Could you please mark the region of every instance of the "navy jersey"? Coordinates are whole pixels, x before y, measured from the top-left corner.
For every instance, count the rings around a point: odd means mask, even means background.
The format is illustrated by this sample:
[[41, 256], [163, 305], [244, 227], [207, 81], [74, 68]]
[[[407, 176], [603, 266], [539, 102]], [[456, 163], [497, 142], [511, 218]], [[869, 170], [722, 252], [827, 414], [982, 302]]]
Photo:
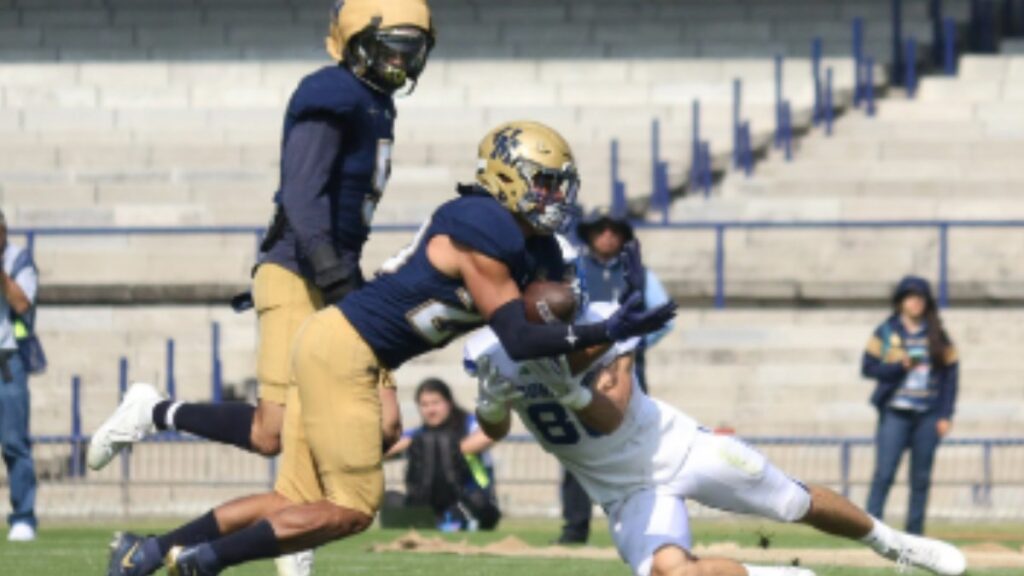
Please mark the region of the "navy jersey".
[[[395, 109], [391, 96], [371, 89], [344, 66], [328, 66], [304, 78], [292, 96], [285, 116], [282, 143], [282, 186], [275, 196], [275, 202], [284, 205], [289, 222], [282, 237], [264, 256], [263, 260], [277, 263], [310, 278], [312, 272], [306, 258], [318, 242], [330, 242], [339, 256], [357, 259], [368, 237], [373, 214], [385, 188], [390, 171]], [[323, 144], [315, 140], [304, 142], [288, 142], [294, 128], [302, 122], [319, 123], [338, 135], [331, 141], [332, 150], [322, 150]], [[288, 158], [320, 156], [321, 170], [300, 166], [293, 170], [297, 182], [285, 182], [285, 163]], [[288, 193], [302, 198], [291, 211], [282, 196], [286, 188]], [[288, 145], [309, 147], [288, 155]], [[318, 196], [322, 203], [307, 200]]]
[[488, 194], [469, 194], [441, 205], [417, 234], [412, 244], [385, 265], [383, 273], [359, 290], [347, 296], [340, 304], [340, 309], [376, 354], [379, 361], [389, 368], [395, 368], [406, 361], [432, 349], [443, 347], [454, 338], [483, 325], [484, 321], [462, 281], [442, 275], [429, 262], [425, 249], [434, 236], [446, 235], [461, 244], [504, 263], [520, 289], [537, 279], [561, 280], [565, 272], [559, 245], [553, 236], [524, 237], [513, 216]]

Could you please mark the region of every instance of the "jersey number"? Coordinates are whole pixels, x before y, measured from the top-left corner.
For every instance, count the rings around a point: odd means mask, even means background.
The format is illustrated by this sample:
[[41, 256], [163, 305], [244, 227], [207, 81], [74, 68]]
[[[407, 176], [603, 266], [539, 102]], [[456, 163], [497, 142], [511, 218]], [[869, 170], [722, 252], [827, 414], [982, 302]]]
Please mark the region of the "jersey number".
[[[537, 431], [547, 443], [554, 445], [570, 445], [578, 443], [580, 439], [580, 434], [576, 426], [570, 418], [567, 409], [560, 403], [531, 404], [527, 409], [527, 415]], [[602, 435], [581, 424], [584, 430], [590, 437], [598, 437]]]
[[373, 177], [373, 193], [364, 197], [362, 211], [364, 225], [370, 227], [378, 204], [383, 195], [390, 177], [393, 144], [392, 140], [378, 140]]
[[468, 310], [455, 307], [436, 300], [431, 300], [411, 311], [407, 317], [413, 327], [427, 342], [436, 347], [442, 346], [460, 334], [477, 327], [482, 323], [482, 318], [478, 313]]

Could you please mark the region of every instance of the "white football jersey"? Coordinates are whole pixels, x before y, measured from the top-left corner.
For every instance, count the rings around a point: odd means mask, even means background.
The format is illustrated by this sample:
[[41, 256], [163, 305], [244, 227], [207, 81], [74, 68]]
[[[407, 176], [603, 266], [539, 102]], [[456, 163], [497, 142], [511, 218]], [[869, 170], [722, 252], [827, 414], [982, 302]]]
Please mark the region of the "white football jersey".
[[[622, 423], [615, 432], [604, 436], [586, 428], [572, 410], [562, 405], [546, 386], [531, 378], [528, 362], [521, 364], [511, 360], [490, 328], [483, 328], [470, 336], [464, 348], [466, 370], [474, 374], [476, 365], [485, 355], [496, 369], [522, 392], [522, 397], [512, 402], [512, 408], [543, 448], [558, 458], [565, 467], [575, 475], [592, 499], [606, 507], [637, 491], [667, 482], [681, 470], [698, 427], [697, 423], [685, 415], [643, 393], [634, 374], [631, 398]], [[617, 343], [588, 370], [588, 376], [608, 366], [616, 359], [635, 350], [640, 340], [635, 338], [628, 341]], [[582, 319], [583, 323], [599, 322], [608, 318], [618, 306], [614, 303], [596, 302], [589, 305]]]

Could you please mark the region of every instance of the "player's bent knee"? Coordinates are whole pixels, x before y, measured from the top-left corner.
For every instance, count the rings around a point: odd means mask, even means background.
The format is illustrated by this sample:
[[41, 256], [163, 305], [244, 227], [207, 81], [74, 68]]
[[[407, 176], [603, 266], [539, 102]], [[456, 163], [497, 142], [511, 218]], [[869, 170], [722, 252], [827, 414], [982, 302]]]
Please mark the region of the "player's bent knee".
[[329, 518], [325, 518], [326, 522], [325, 529], [330, 533], [333, 538], [340, 538], [361, 533], [369, 528], [373, 522], [373, 517], [361, 512], [331, 504], [328, 505], [331, 507]]
[[650, 576], [700, 576], [700, 568], [698, 560], [687, 551], [677, 546], [665, 546], [658, 550], [654, 555], [650, 571]]

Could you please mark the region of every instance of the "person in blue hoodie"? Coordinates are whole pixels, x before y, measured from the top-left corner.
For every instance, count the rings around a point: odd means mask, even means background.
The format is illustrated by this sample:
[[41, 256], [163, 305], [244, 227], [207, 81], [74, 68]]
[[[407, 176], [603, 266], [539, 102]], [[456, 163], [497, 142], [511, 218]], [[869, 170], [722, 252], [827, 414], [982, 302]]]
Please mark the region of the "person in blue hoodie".
[[958, 387], [958, 359], [956, 350], [944, 327], [928, 281], [909, 275], [899, 283], [893, 298], [894, 313], [874, 331], [863, 356], [862, 375], [877, 381], [870, 401], [880, 411], [876, 439], [876, 463], [867, 505], [868, 512], [878, 518], [882, 518], [886, 501], [904, 451], [910, 449], [910, 499], [905, 529], [910, 533], [922, 535], [935, 452], [940, 442], [951, 430]]

